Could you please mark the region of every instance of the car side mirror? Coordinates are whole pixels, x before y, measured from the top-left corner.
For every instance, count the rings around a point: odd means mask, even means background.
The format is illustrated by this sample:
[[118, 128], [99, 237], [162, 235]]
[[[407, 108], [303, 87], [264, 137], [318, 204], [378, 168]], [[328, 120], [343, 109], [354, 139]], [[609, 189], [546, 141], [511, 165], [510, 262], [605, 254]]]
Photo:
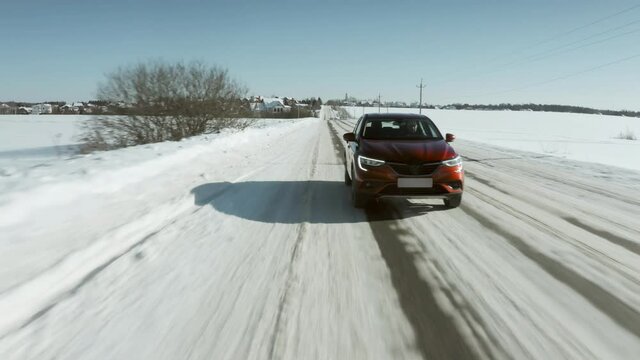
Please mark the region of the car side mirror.
[[355, 142], [356, 140], [355, 134], [353, 133], [347, 133], [343, 134], [343, 139], [348, 142]]
[[455, 135], [453, 134], [447, 133], [446, 136], [446, 142], [453, 142], [455, 139]]

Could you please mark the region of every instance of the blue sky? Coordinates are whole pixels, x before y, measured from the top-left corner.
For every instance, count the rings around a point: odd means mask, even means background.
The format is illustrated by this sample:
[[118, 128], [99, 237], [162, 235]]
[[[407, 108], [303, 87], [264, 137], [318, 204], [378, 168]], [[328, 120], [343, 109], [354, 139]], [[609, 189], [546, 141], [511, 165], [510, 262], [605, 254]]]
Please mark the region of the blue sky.
[[121, 66], [147, 60], [198, 60], [225, 67], [254, 94], [304, 97], [341, 98], [346, 93], [361, 98], [375, 98], [379, 92], [384, 100], [417, 101], [420, 77], [425, 80], [424, 100], [429, 103], [556, 103], [615, 109], [640, 110], [640, 4], [636, 1], [549, 0], [535, 1], [245, 1], [184, 1], [4, 0], [0, 17], [0, 100], [42, 101], [59, 99], [69, 101], [92, 99], [105, 74]]

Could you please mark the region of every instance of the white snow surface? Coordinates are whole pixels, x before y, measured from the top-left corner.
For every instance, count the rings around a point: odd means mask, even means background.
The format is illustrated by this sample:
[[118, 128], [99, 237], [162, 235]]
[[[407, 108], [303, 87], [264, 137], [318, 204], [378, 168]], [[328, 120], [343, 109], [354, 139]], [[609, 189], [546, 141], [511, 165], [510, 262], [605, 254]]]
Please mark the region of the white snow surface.
[[[422, 109], [422, 113], [430, 117], [442, 131], [455, 134], [457, 138], [480, 142], [502, 147], [560, 157], [568, 159], [598, 163], [636, 170], [640, 170], [640, 118], [617, 116], [567, 113], [517, 111], [482, 111], [431, 109]], [[378, 113], [378, 107], [345, 107], [351, 116], [358, 117], [365, 113]], [[418, 113], [420, 109], [382, 107], [380, 112]], [[631, 132], [639, 140], [627, 140], [618, 138], [621, 133]]]
[[[438, 203], [420, 200], [393, 200], [386, 203], [395, 217], [373, 220], [362, 210], [353, 209], [343, 179], [342, 149], [335, 139], [353, 127], [353, 121], [330, 120], [336, 114], [324, 106], [321, 119], [259, 120], [249, 129], [87, 155], [59, 156], [36, 160], [13, 158], [13, 169], [0, 175], [0, 359], [379, 359], [427, 357], [421, 347], [420, 329], [410, 311], [412, 289], [401, 289], [397, 266], [381, 244], [396, 242], [404, 247], [442, 312], [453, 323], [478, 358], [569, 359], [628, 359], [640, 356], [640, 207], [639, 172], [610, 166], [572, 161], [568, 154], [544, 156], [507, 144], [514, 137], [526, 138], [522, 129], [505, 134], [483, 128], [512, 122], [515, 115], [543, 144], [564, 132], [545, 135], [535, 116], [550, 125], [567, 116], [578, 134], [595, 148], [613, 146], [593, 140], [615, 136], [623, 122], [611, 124], [612, 132], [599, 137], [577, 125], [584, 121], [567, 114], [427, 111], [441, 130], [459, 135], [453, 145], [465, 158], [466, 182], [462, 208], [446, 210]], [[621, 142], [627, 149], [638, 149], [634, 142]], [[484, 144], [468, 138], [486, 136]], [[29, 146], [42, 147], [35, 137]]]
[[0, 115], [0, 152], [15, 150], [25, 150], [77, 144], [81, 129], [78, 125], [92, 118], [88, 115]]
[[65, 158], [77, 153], [82, 123], [91, 119], [91, 116], [77, 115], [0, 115], [0, 177], [15, 175], [22, 177], [19, 173], [26, 171], [31, 168], [46, 166], [48, 162]]

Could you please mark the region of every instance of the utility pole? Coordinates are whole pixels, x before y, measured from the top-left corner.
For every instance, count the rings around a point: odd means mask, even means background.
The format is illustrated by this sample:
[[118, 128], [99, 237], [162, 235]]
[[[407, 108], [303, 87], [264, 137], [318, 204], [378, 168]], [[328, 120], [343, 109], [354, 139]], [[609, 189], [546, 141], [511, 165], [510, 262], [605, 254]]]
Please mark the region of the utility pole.
[[419, 110], [420, 115], [421, 114], [422, 98], [423, 89], [427, 86], [425, 85], [423, 85], [423, 80], [421, 77], [421, 80], [420, 85], [416, 85], [420, 90]]
[[381, 97], [379, 92], [378, 101], [378, 108], [380, 114], [381, 111]]

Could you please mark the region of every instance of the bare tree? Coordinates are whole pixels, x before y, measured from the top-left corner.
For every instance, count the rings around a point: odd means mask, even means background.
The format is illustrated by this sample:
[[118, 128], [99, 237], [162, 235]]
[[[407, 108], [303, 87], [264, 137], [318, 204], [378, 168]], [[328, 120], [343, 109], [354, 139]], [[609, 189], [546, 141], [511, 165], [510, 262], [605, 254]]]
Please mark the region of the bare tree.
[[201, 62], [183, 63], [169, 63], [153, 61], [122, 68], [107, 75], [107, 81], [98, 87], [98, 99], [110, 103], [112, 112], [123, 114], [122, 116], [102, 116], [86, 123], [82, 139], [86, 146], [86, 150], [102, 150], [141, 144], [171, 140], [175, 141], [187, 137], [210, 132], [216, 132], [223, 128], [246, 126], [246, 122], [240, 119], [248, 112], [241, 99], [247, 90], [230, 77], [227, 70], [214, 66], [207, 66]]

